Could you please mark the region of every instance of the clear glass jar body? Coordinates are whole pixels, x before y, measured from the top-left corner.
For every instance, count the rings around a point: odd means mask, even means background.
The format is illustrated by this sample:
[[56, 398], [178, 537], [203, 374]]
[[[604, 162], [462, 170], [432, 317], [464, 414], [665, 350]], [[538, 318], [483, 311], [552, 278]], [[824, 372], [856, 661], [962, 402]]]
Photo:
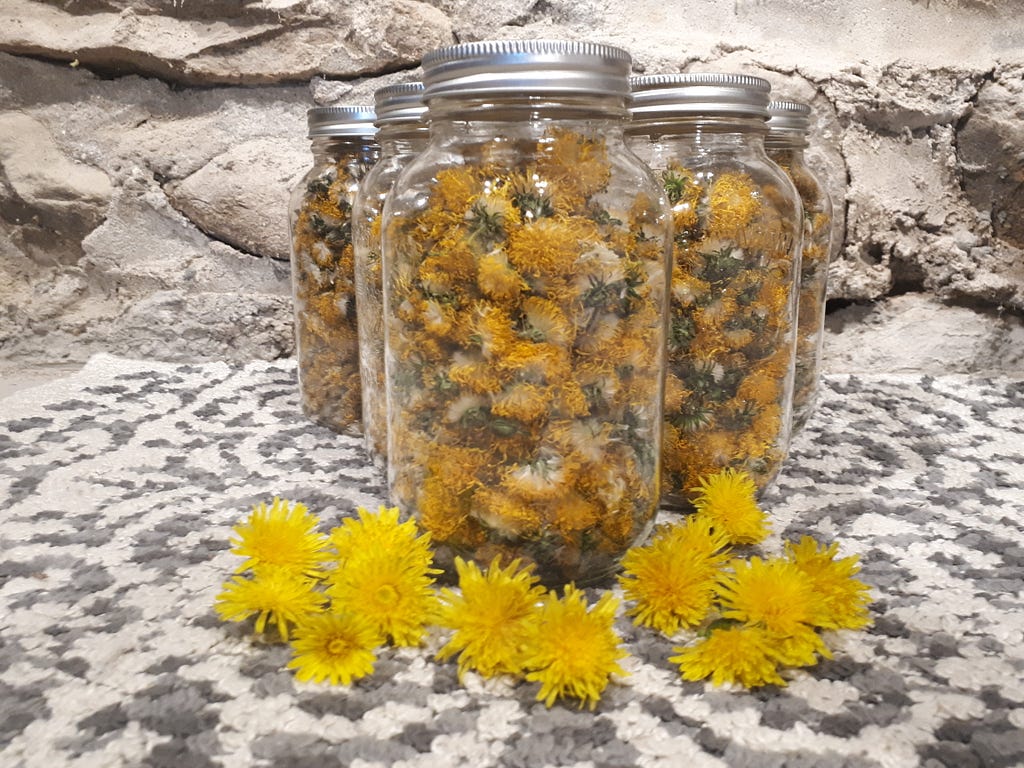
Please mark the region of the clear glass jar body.
[[600, 582], [617, 568], [620, 555], [648, 532], [658, 504], [661, 415], [670, 225], [658, 183], [624, 144], [622, 99], [582, 98], [552, 102], [527, 97], [490, 102], [444, 99], [443, 109], [431, 102], [431, 139], [427, 149], [403, 172], [386, 204], [384, 236], [387, 377], [389, 389], [389, 482], [393, 500], [431, 533], [439, 563], [450, 571], [455, 555], [486, 565], [496, 556], [535, 564], [538, 576], [547, 584]]
[[681, 118], [661, 123], [639, 123], [631, 128], [635, 148], [661, 178], [672, 210], [674, 237], [665, 406], [663, 505], [687, 509], [702, 478], [727, 467], [748, 472], [760, 493], [775, 478], [788, 451], [794, 359], [796, 289], [800, 236], [800, 204], [789, 178], [764, 154], [762, 118]]
[[367, 453], [378, 467], [386, 465], [387, 449], [387, 413], [384, 348], [384, 316], [381, 262], [381, 218], [385, 200], [399, 174], [409, 162], [425, 148], [429, 135], [425, 125], [414, 123], [381, 127], [377, 137], [381, 147], [381, 158], [361, 182], [353, 209], [352, 227], [355, 262], [355, 282], [358, 316], [359, 361], [362, 390], [362, 424]]
[[376, 160], [378, 152], [376, 142], [368, 137], [316, 137], [312, 142], [314, 165], [293, 192], [290, 209], [291, 263], [299, 389], [302, 409], [309, 418], [338, 432], [359, 434], [361, 419], [361, 399], [354, 277], [354, 261], [351, 237], [351, 210], [358, 183]]
[[794, 183], [803, 207], [803, 232], [800, 268], [795, 371], [792, 424], [794, 433], [805, 425], [817, 402], [823, 344], [827, 281], [831, 250], [833, 209], [828, 193], [806, 164], [803, 151], [806, 141], [802, 131], [777, 132], [773, 131], [766, 140], [767, 155], [785, 171]]

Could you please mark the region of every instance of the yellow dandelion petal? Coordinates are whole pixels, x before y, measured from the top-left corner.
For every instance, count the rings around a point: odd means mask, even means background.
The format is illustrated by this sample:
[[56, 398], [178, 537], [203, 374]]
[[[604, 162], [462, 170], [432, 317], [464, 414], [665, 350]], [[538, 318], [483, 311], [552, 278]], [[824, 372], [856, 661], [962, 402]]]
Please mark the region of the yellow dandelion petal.
[[816, 664], [819, 656], [832, 659], [832, 655], [823, 640], [814, 628], [810, 626], [802, 626], [789, 635], [769, 633], [773, 654], [776, 660], [782, 665], [790, 667], [802, 667]]
[[415, 555], [404, 557], [400, 553], [383, 550], [373, 550], [347, 561], [331, 575], [328, 590], [334, 610], [354, 613], [365, 619], [383, 636], [388, 637], [395, 646], [414, 646], [420, 643], [425, 633], [425, 628], [436, 616], [437, 598], [432, 586], [435, 580], [429, 575], [437, 571], [422, 567]]
[[287, 640], [289, 635], [289, 624], [295, 624], [311, 614], [321, 612], [326, 602], [324, 595], [315, 589], [315, 581], [304, 577], [288, 569], [272, 567], [263, 567], [255, 570], [253, 578], [236, 576], [223, 584], [223, 590], [215, 600], [215, 611], [222, 620], [239, 622], [256, 615], [255, 632], [263, 633], [268, 622], [272, 622], [276, 627], [282, 640]]
[[822, 596], [825, 606], [824, 613], [818, 625], [823, 628], [836, 629], [840, 628], [859, 629], [869, 625], [870, 621], [867, 607], [870, 602], [869, 587], [854, 576], [861, 570], [856, 556], [837, 559], [838, 543], [820, 547], [812, 537], [804, 536], [798, 543], [786, 542], [786, 555], [811, 581], [815, 592]]
[[308, 617], [297, 625], [291, 645], [295, 654], [286, 667], [296, 670], [296, 679], [302, 682], [320, 682], [327, 680], [333, 685], [350, 685], [353, 680], [372, 674], [376, 656], [375, 649], [380, 643], [380, 637], [377, 631], [369, 622], [355, 614], [327, 613]]
[[824, 604], [821, 596], [814, 592], [813, 582], [793, 563], [781, 558], [764, 559], [753, 557], [746, 561], [733, 560], [732, 573], [723, 577], [719, 583], [719, 597], [723, 617], [759, 626], [772, 633], [786, 636], [797, 635], [807, 627], [819, 625], [823, 615]]
[[417, 505], [420, 523], [425, 530], [431, 534], [432, 541], [450, 541], [465, 524], [468, 516], [468, 509], [450, 483], [443, 477], [435, 474], [426, 478], [417, 490]]
[[442, 605], [439, 624], [455, 631], [452, 637], [436, 655], [442, 661], [458, 654], [458, 671], [460, 680], [467, 670], [474, 670], [486, 678], [501, 674], [520, 674], [523, 669], [524, 653], [530, 630], [529, 625], [538, 604], [545, 594], [531, 568], [521, 568], [521, 560], [515, 559], [502, 569], [496, 556], [484, 573], [475, 563], [454, 559], [459, 581], [459, 593], [446, 588], [441, 591]]
[[767, 518], [756, 502], [756, 485], [747, 473], [728, 468], [714, 474], [701, 477], [698, 487], [691, 489], [696, 495], [692, 503], [700, 515], [706, 517], [713, 526], [724, 531], [732, 544], [753, 544], [761, 542], [767, 537], [769, 530]]
[[585, 595], [571, 584], [566, 587], [563, 599], [550, 592], [538, 611], [526, 656], [527, 680], [542, 684], [536, 699], [550, 707], [558, 698], [577, 698], [581, 709], [585, 704], [594, 709], [612, 674], [626, 674], [617, 661], [627, 655], [621, 647], [613, 626], [618, 601], [607, 591], [589, 611]]
[[693, 646], [673, 648], [677, 655], [669, 658], [670, 662], [677, 664], [683, 679], [694, 681], [711, 677], [713, 684], [720, 686], [726, 683], [738, 683], [748, 688], [772, 684], [783, 686], [787, 683], [779, 674], [769, 634], [761, 628], [741, 625], [716, 629]]
[[418, 530], [412, 519], [400, 524], [398, 509], [381, 506], [375, 515], [362, 508], [358, 509], [359, 520], [348, 518], [330, 536], [338, 554], [338, 567], [328, 574], [328, 590], [334, 609], [355, 613], [366, 619], [384, 636], [389, 637], [395, 645], [417, 645], [423, 637], [425, 625], [434, 617], [436, 606], [432, 575], [441, 572], [431, 567], [433, 558], [428, 532], [418, 536]]
[[728, 556], [725, 551], [728, 542], [724, 532], [712, 528], [706, 519], [691, 517], [685, 522], [666, 527], [658, 531], [648, 545], [629, 549], [621, 561], [625, 570], [619, 578], [626, 599], [635, 603], [627, 612], [637, 625], [649, 627], [670, 636], [683, 627], [693, 627], [705, 621], [715, 599], [717, 581]]
[[321, 564], [324, 558], [327, 537], [315, 531], [320, 522], [304, 505], [275, 497], [269, 508], [265, 502], [255, 505], [251, 514], [244, 522], [234, 526], [231, 553], [246, 558], [237, 568], [236, 572], [267, 566], [285, 568], [298, 574], [316, 577], [322, 574]]

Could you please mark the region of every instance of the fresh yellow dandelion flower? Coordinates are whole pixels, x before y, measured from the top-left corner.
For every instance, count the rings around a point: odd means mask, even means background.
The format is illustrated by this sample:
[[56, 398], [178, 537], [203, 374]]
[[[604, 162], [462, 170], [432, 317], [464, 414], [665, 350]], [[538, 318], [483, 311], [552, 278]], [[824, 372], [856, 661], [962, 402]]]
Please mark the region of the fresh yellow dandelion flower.
[[357, 518], [344, 518], [340, 525], [331, 531], [330, 538], [339, 562], [343, 563], [351, 558], [362, 556], [368, 550], [390, 550], [403, 554], [414, 554], [425, 568], [433, 557], [429, 550], [429, 536], [419, 536], [415, 521], [409, 520], [399, 523], [400, 513], [398, 507], [386, 507], [381, 504], [375, 514], [362, 507], [357, 508]]
[[327, 537], [315, 531], [320, 521], [304, 505], [275, 497], [270, 507], [263, 503], [255, 505], [250, 516], [232, 529], [235, 536], [230, 541], [232, 554], [247, 558], [236, 568], [236, 572], [266, 566], [285, 568], [299, 574], [314, 577], [321, 575]]
[[859, 629], [871, 624], [867, 608], [870, 602], [869, 587], [854, 576], [860, 571], [857, 555], [836, 559], [839, 544], [834, 542], [827, 546], [820, 546], [812, 537], [804, 536], [798, 543], [786, 542], [786, 557], [811, 580], [815, 592], [823, 597], [825, 610], [819, 626], [832, 629], [840, 628]]
[[746, 473], [727, 468], [715, 474], [701, 477], [698, 487], [691, 489], [695, 496], [693, 504], [699, 515], [707, 518], [713, 527], [722, 529], [732, 544], [754, 544], [763, 540], [768, 535], [768, 523], [765, 515], [756, 502], [756, 485]]
[[432, 576], [440, 571], [431, 567], [433, 556], [429, 544], [430, 534], [419, 535], [414, 521], [399, 522], [399, 509], [382, 507], [374, 515], [362, 508], [358, 509], [359, 520], [348, 518], [331, 533], [331, 540], [338, 554], [338, 567], [328, 574], [328, 590], [334, 610], [357, 613], [369, 621], [382, 635], [387, 636], [397, 645], [416, 645], [422, 637], [425, 625], [433, 616], [436, 603]]
[[495, 557], [483, 573], [474, 561], [467, 562], [456, 556], [455, 565], [459, 581], [459, 593], [447, 588], [441, 590], [442, 604], [439, 623], [455, 632], [436, 657], [442, 661], [458, 654], [458, 671], [460, 680], [467, 670], [474, 670], [486, 678], [501, 674], [520, 674], [523, 670], [524, 654], [530, 630], [529, 625], [538, 603], [544, 596], [545, 590], [539, 586], [531, 568], [521, 568], [522, 562], [516, 558], [504, 568], [500, 567], [500, 558]]
[[549, 593], [539, 610], [533, 624], [525, 660], [526, 680], [542, 684], [536, 699], [550, 707], [556, 699], [568, 697], [578, 699], [580, 708], [586, 705], [594, 709], [612, 674], [625, 675], [617, 660], [626, 656], [613, 627], [618, 601], [607, 591], [588, 612], [585, 594], [571, 584], [565, 587], [564, 597], [560, 599], [553, 593]]
[[666, 527], [657, 532], [648, 545], [629, 549], [622, 560], [624, 571], [619, 577], [626, 599], [635, 603], [627, 612], [639, 626], [650, 627], [670, 637], [682, 627], [693, 627], [704, 621], [715, 599], [717, 579], [728, 556], [725, 551], [728, 543], [725, 533], [712, 528], [708, 520], [692, 517], [685, 522]]
[[763, 560], [756, 556], [746, 561], [733, 560], [732, 573], [723, 576], [718, 585], [721, 612], [724, 617], [759, 626], [774, 634], [785, 636], [798, 635], [809, 626], [820, 626], [825, 616], [823, 597], [815, 592], [812, 580], [793, 563], [782, 558]]
[[407, 554], [371, 547], [368, 551], [346, 561], [329, 576], [328, 594], [331, 598], [333, 611], [357, 613], [370, 623], [381, 635], [389, 638], [396, 646], [414, 646], [421, 642], [427, 624], [435, 618], [437, 605], [432, 576], [437, 570], [423, 567], [416, 553]]
[[735, 173], [724, 173], [712, 183], [707, 195], [708, 215], [708, 230], [714, 236], [725, 236], [739, 231], [750, 225], [754, 218], [760, 214], [762, 209], [762, 201], [758, 187], [747, 174]]
[[375, 649], [380, 643], [380, 637], [376, 629], [363, 618], [355, 614], [324, 613], [307, 617], [296, 626], [295, 635], [291, 643], [295, 655], [286, 667], [296, 670], [296, 679], [302, 682], [320, 682], [327, 680], [333, 685], [350, 685], [352, 681], [372, 674], [376, 656]]
[[215, 610], [223, 621], [242, 621], [256, 614], [255, 629], [256, 633], [263, 633], [269, 620], [275, 624], [282, 639], [287, 640], [289, 635], [288, 626], [303, 620], [307, 615], [322, 612], [326, 599], [315, 587], [315, 581], [286, 568], [262, 567], [255, 570], [253, 578], [236, 576], [223, 584], [223, 591], [216, 597]]
[[742, 625], [715, 629], [705, 638], [690, 646], [673, 648], [678, 655], [670, 657], [669, 661], [678, 665], [683, 679], [695, 681], [711, 677], [713, 684], [720, 686], [726, 683], [738, 683], [748, 688], [772, 684], [783, 686], [787, 683], [779, 674], [769, 634], [763, 628]]
[[832, 658], [832, 654], [828, 649], [823, 640], [814, 628], [803, 624], [791, 634], [769, 633], [774, 656], [780, 664], [790, 667], [798, 667], [811, 666], [817, 663], [819, 655], [825, 658]]

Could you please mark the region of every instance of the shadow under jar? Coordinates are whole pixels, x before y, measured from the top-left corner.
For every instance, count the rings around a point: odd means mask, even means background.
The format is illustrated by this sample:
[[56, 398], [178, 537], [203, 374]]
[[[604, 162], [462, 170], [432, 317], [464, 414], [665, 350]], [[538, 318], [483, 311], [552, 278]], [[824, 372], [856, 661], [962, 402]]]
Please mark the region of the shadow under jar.
[[351, 210], [359, 182], [378, 158], [373, 108], [366, 106], [351, 107], [316, 107], [307, 112], [314, 164], [293, 192], [289, 214], [292, 282], [300, 400], [303, 411], [310, 419], [340, 433], [359, 434], [361, 423], [361, 396], [351, 220]]
[[559, 41], [488, 41], [447, 47], [427, 55], [423, 62], [430, 129], [429, 147], [401, 174], [385, 206], [383, 234], [387, 380], [389, 389], [389, 483], [393, 501], [431, 533], [439, 564], [450, 572], [456, 555], [482, 564], [521, 558], [547, 584], [600, 582], [615, 572], [622, 554], [648, 532], [658, 504], [662, 393], [670, 227], [662, 191], [646, 167], [625, 146], [623, 129], [630, 63], [629, 53], [609, 46]]
[[660, 177], [670, 205], [674, 231], [665, 400], [662, 503], [669, 507], [689, 509], [700, 480], [726, 467], [747, 472], [761, 493], [777, 474], [788, 452], [792, 389], [801, 210], [796, 192], [785, 173], [766, 157], [764, 146], [770, 83], [760, 78], [737, 74], [695, 73], [633, 77], [630, 133], [633, 148]]

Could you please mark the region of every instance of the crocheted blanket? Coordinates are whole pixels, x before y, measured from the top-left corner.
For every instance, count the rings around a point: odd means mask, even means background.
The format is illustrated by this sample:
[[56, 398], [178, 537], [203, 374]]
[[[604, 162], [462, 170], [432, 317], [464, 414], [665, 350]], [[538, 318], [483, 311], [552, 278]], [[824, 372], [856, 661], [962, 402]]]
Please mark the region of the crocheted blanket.
[[629, 675], [610, 684], [594, 712], [536, 702], [537, 684], [456, 676], [455, 662], [437, 663], [427, 648], [382, 650], [375, 673], [348, 688], [298, 683], [286, 669], [287, 647], [254, 641], [247, 626], [219, 622], [212, 602], [238, 560], [227, 551], [230, 529], [258, 502], [277, 496], [303, 501], [331, 527], [359, 506], [375, 509], [386, 500], [381, 479], [366, 459], [360, 443], [309, 423], [299, 412], [293, 362], [169, 365], [98, 356], [76, 375], [0, 399], [0, 764], [7, 766], [381, 766], [710, 766], [949, 767], [1023, 765], [1024, 751], [1024, 381], [957, 377], [841, 376], [826, 378], [820, 407], [794, 443], [782, 477], [764, 501], [775, 531], [761, 549], [769, 555], [803, 534], [841, 543], [840, 554], [861, 556], [861, 579], [872, 586], [872, 628], [828, 636], [835, 658], [788, 674], [788, 685], [747, 691], [683, 681], [668, 659], [674, 643], [619, 616]]

